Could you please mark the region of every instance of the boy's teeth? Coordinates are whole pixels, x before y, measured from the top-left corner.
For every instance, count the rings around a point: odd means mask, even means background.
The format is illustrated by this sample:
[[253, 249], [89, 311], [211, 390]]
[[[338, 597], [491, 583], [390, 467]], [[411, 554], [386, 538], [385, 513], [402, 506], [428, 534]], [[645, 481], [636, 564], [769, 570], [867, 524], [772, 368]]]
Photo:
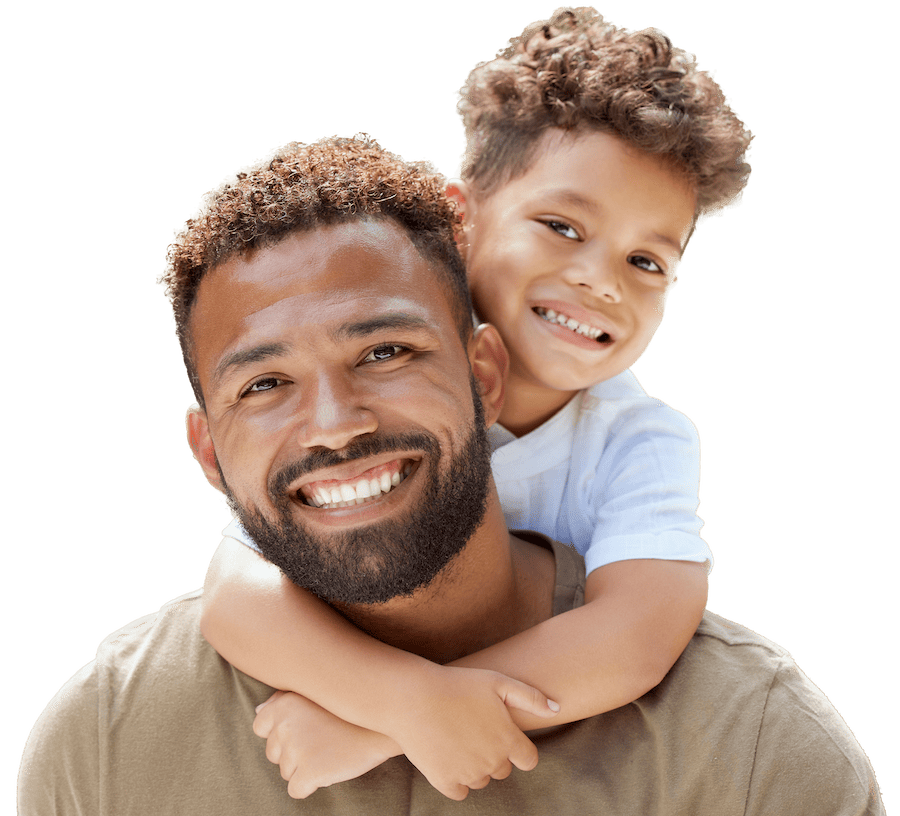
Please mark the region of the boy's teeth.
[[408, 464], [403, 470], [390, 474], [386, 472], [376, 478], [360, 480], [354, 484], [347, 483], [331, 487], [317, 486], [312, 497], [305, 498], [306, 503], [316, 507], [325, 507], [329, 508], [350, 506], [363, 503], [368, 500], [387, 493], [402, 482], [408, 474], [411, 468]]
[[558, 324], [568, 328], [583, 336], [597, 340], [601, 335], [606, 334], [602, 330], [580, 323], [574, 319], [550, 309], [546, 309], [538, 307], [534, 310], [538, 315], [549, 322]]

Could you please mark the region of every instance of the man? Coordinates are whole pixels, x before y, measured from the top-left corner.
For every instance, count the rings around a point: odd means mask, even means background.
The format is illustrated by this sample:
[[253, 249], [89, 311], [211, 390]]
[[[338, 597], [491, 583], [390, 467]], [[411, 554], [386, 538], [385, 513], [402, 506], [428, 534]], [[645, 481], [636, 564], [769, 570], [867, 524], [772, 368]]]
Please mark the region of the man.
[[[331, 599], [349, 619], [379, 639], [442, 663], [490, 645], [582, 603], [584, 565], [573, 551], [534, 536], [510, 537], [490, 479], [484, 432], [502, 400], [504, 354], [493, 330], [471, 331], [449, 223], [434, 229], [441, 189], [420, 169], [401, 164], [369, 143], [335, 141], [286, 149], [267, 169], [274, 197], [242, 177], [216, 196], [216, 208], [189, 227], [208, 234], [201, 253], [186, 248], [169, 281], [185, 360], [201, 409], [190, 419], [196, 451], [209, 480], [222, 489], [264, 552], [289, 575]], [[295, 802], [249, 726], [255, 710], [273, 691], [221, 660], [200, 635], [200, 593], [191, 593], [107, 638], [94, 661], [71, 680], [46, 710], [29, 740], [21, 770], [21, 814], [439, 813], [470, 810], [481, 813], [881, 813], [882, 807], [869, 763], [838, 715], [780, 648], [740, 627], [708, 614], [679, 662], [660, 685], [631, 705], [534, 736], [542, 759], [536, 769], [493, 782], [461, 803], [443, 798], [403, 757], [391, 759], [366, 774]], [[317, 517], [309, 485], [395, 462], [404, 479], [380, 501]]]

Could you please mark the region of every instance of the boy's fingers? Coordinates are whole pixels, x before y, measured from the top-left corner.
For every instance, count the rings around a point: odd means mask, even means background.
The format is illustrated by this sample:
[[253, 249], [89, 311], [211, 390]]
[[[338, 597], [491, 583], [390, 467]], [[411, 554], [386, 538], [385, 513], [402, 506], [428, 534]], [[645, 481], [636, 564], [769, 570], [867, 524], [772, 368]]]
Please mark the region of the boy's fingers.
[[528, 685], [512, 679], [508, 677], [504, 682], [504, 686], [501, 692], [501, 696], [505, 704], [510, 707], [545, 718], [553, 717], [559, 710], [559, 705], [553, 701], [549, 700], [545, 695], [538, 690]]
[[281, 757], [281, 746], [275, 741], [269, 740], [267, 744], [265, 752], [267, 759], [274, 764], [279, 764]]
[[515, 747], [509, 756], [510, 762], [522, 771], [529, 771], [536, 767], [538, 760], [538, 752], [536, 747], [528, 738], [523, 735], [522, 740], [518, 741]]
[[506, 779], [512, 773], [512, 763], [508, 760], [491, 774], [491, 777], [496, 780]]
[[278, 690], [265, 701], [259, 705], [255, 707], [255, 711], [258, 715], [262, 709], [270, 703], [278, 699], [283, 696], [285, 692]]
[[434, 785], [438, 791], [451, 800], [460, 801], [464, 800], [467, 796], [469, 792], [469, 788], [461, 784], [449, 783], [445, 785]]
[[273, 726], [273, 719], [265, 713], [262, 713], [257, 715], [253, 722], [252, 729], [255, 734], [259, 737], [266, 739], [269, 737]]

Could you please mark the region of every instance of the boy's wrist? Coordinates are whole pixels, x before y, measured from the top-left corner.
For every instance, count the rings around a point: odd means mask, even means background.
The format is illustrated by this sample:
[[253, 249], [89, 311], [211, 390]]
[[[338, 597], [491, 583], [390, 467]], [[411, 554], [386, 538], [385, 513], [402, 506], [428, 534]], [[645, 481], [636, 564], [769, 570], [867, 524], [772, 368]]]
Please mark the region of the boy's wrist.
[[390, 683], [389, 690], [377, 703], [373, 702], [367, 709], [364, 716], [371, 721], [366, 727], [388, 737], [398, 748], [398, 753], [402, 753], [402, 746], [405, 739], [428, 714], [429, 709], [442, 697], [441, 686], [452, 669], [423, 660], [420, 665], [413, 664], [409, 666]]

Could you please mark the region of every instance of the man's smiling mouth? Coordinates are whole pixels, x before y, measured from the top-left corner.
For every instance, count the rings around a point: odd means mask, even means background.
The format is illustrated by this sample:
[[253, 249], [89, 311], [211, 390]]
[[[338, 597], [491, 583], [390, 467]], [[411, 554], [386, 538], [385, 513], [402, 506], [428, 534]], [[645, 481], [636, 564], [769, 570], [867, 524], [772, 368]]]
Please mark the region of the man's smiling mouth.
[[601, 329], [593, 327], [579, 322], [574, 319], [552, 309], [540, 307], [536, 307], [532, 310], [545, 321], [562, 326], [571, 330], [582, 336], [595, 340], [599, 343], [606, 343], [611, 341], [612, 337], [606, 332]]
[[358, 505], [372, 501], [388, 493], [400, 484], [413, 469], [413, 461], [398, 459], [375, 467], [351, 479], [340, 482], [333, 480], [314, 481], [302, 486], [297, 494], [297, 498], [306, 505], [322, 509], [330, 509]]

